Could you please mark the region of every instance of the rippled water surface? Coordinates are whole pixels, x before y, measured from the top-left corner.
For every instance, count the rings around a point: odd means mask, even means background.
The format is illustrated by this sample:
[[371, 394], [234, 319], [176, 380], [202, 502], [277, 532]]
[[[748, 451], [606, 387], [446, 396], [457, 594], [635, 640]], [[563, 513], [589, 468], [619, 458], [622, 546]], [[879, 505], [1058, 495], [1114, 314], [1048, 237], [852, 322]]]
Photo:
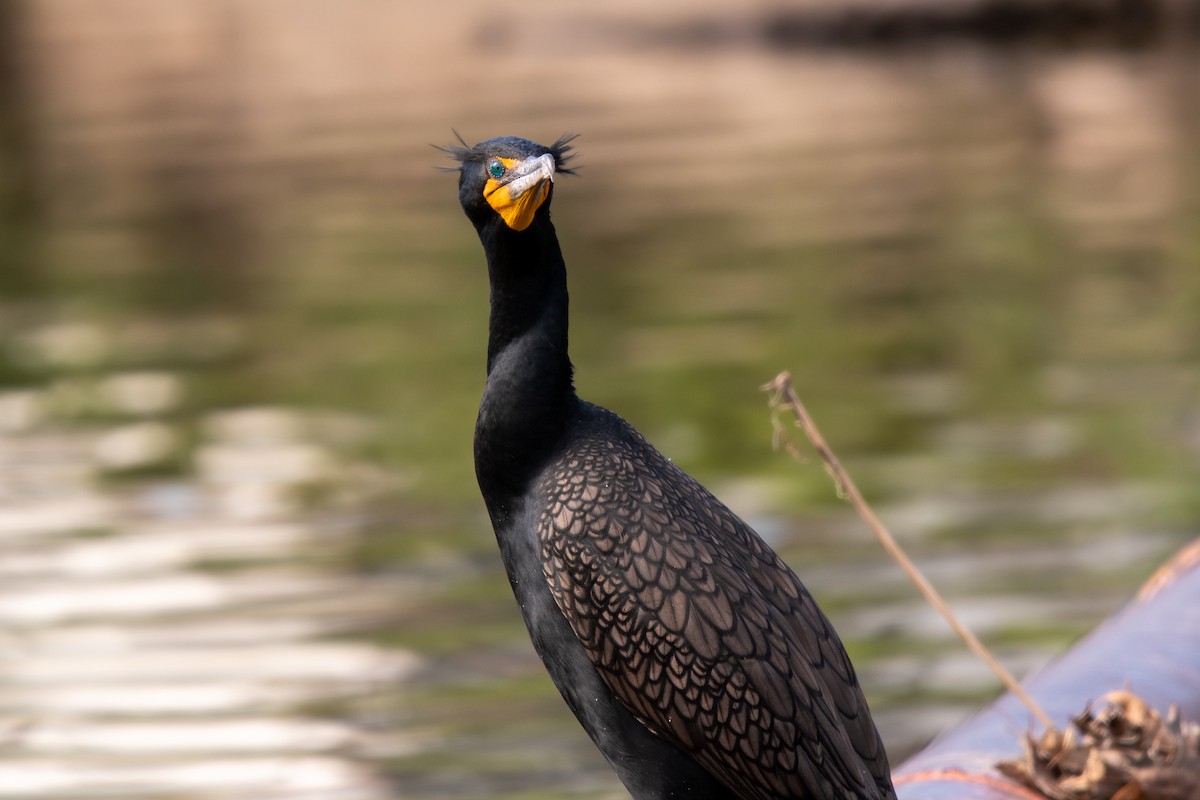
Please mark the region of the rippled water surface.
[[556, 183], [555, 216], [571, 274], [573, 355], [580, 393], [619, 412], [759, 529], [809, 585], [845, 639], [895, 761], [997, 694], [995, 683], [888, 562], [818, 464], [771, 452], [772, 416], [760, 387], [784, 369], [878, 513], [967, 621], [1018, 675], [1038, 667], [1120, 606], [1163, 558], [1193, 537], [1200, 514], [1193, 486], [1200, 475], [1200, 283], [1190, 59], [1166, 41], [1127, 47], [925, 41], [914, 47], [800, 48], [755, 34], [755, 14], [705, 6], [579, 12], [534, 5], [504, 15], [481, 3], [434, 10], [418, 25], [394, 4], [361, 0], [332, 9], [317, 3], [145, 3], [39, 3], [26, 28], [37, 64], [36, 150], [44, 195], [40, 260], [4, 303], [0, 408], [0, 626], [23, 646], [24, 659], [0, 678], [0, 706], [13, 721], [0, 786], [34, 796], [187, 796], [621, 797], [620, 788], [556, 695], [525, 638], [473, 480], [469, 441], [482, 380], [488, 294], [482, 255], [433, 143], [513, 133], [543, 140], [578, 131], [579, 175]]

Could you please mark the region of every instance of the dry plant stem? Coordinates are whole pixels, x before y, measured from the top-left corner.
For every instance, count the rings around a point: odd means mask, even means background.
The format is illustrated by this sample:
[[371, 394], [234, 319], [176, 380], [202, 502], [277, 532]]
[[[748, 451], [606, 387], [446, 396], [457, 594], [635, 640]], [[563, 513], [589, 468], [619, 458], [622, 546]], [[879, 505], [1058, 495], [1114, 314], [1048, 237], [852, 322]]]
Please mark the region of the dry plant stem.
[[[865, 501], [854, 483], [826, 442], [792, 387], [790, 373], [784, 371], [763, 388], [771, 393], [772, 408], [787, 407], [796, 416], [796, 425], [800, 426], [822, 459], [840, 494], [846, 497], [870, 528], [887, 553], [897, 562], [932, 606], [939, 612], [968, 647], [988, 665], [1002, 682], [1049, 731], [1056, 728], [1049, 716], [958, 618], [935, 589], [907, 556]], [[776, 444], [782, 443], [792, 456], [798, 455], [781, 428], [776, 427]]]

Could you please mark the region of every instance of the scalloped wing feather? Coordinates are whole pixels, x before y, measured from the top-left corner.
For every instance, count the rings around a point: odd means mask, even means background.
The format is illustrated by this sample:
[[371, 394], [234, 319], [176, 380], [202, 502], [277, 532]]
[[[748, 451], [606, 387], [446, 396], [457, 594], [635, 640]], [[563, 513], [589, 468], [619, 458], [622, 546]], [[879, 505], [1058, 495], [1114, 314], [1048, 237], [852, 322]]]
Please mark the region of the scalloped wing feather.
[[548, 502], [537, 528], [545, 576], [557, 603], [613, 693], [649, 729], [691, 753], [707, 769], [747, 800], [893, 797], [884, 751], [846, 654], [831, 625], [794, 574], [754, 532], [706, 490], [654, 450], [630, 427], [615, 417], [624, 434], [582, 439], [545, 475], [539, 488]]

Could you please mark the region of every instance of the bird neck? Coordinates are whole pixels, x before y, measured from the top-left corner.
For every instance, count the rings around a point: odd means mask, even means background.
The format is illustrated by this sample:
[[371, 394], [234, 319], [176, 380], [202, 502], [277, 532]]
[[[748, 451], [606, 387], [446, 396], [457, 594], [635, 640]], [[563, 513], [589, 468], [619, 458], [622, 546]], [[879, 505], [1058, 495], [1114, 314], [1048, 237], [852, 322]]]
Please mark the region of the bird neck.
[[568, 300], [565, 265], [553, 226], [547, 221], [518, 233], [499, 224], [481, 234], [489, 267], [491, 309], [489, 322], [488, 373], [492, 373], [501, 354], [512, 346], [525, 347], [535, 343], [550, 347], [557, 358], [549, 358], [551, 351], [535, 365], [542, 369], [571, 369], [567, 353]]
[[568, 299], [565, 264], [552, 224], [543, 216], [525, 231], [515, 232], [500, 224], [480, 228], [480, 236], [488, 259], [491, 301], [486, 384], [476, 426], [475, 449], [477, 474], [486, 499], [508, 494], [519, 495], [556, 447], [578, 402], [572, 383], [572, 366], [568, 356]]

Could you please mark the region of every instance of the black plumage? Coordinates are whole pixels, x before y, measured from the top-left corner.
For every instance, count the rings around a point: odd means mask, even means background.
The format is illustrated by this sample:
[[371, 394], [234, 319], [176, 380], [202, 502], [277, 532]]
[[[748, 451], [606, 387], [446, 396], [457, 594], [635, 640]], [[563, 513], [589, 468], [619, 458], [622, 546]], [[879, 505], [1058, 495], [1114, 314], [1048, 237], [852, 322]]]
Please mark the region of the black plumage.
[[535, 647], [570, 708], [635, 798], [740, 798], [744, 800], [894, 798], [884, 749], [848, 658], [832, 626], [797, 577], [749, 527], [706, 490], [664, 457], [621, 417], [576, 397], [568, 352], [566, 269], [549, 213], [555, 173], [568, 172], [569, 138], [548, 147], [511, 136], [448, 149], [460, 162], [460, 201], [482, 240], [489, 268], [491, 301], [486, 383], [475, 431], [476, 472], [511, 583]]

